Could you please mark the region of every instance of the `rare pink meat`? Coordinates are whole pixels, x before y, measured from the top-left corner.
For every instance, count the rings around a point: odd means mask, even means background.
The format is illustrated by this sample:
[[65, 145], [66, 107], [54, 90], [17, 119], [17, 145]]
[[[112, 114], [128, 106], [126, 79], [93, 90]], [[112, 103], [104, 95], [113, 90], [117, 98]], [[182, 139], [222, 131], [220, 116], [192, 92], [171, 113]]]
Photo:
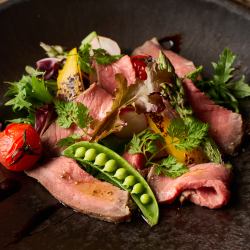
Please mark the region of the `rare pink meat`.
[[157, 198], [160, 203], [171, 203], [179, 197], [185, 198], [198, 205], [207, 207], [212, 209], [221, 207], [227, 204], [229, 200], [230, 194], [228, 189], [228, 185], [230, 180], [230, 170], [221, 165], [213, 163], [205, 163], [190, 167], [190, 171], [187, 173], [175, 179], [168, 177], [160, 175], [155, 174], [155, 170], [153, 167], [150, 171], [148, 177], [148, 181], [151, 187], [154, 191]]
[[130, 211], [128, 206], [129, 196], [128, 192], [122, 190], [106, 182], [99, 181], [80, 168], [76, 162], [72, 159], [61, 156], [57, 158], [53, 158], [48, 162], [32, 170], [26, 172], [28, 175], [36, 179], [57, 199], [64, 204], [69, 206], [78, 211], [103, 220], [113, 222], [119, 222], [128, 220], [130, 217]]
[[233, 154], [235, 150], [240, 144], [242, 140], [243, 134], [243, 123], [241, 115], [233, 112], [222, 107], [217, 105], [212, 101], [202, 92], [193, 84], [193, 82], [188, 79], [184, 81], [184, 86], [186, 90], [188, 100], [194, 111], [197, 117], [202, 121], [210, 125], [210, 134], [223, 151], [224, 153], [229, 154]]
[[81, 129], [76, 126], [77, 125], [72, 125], [71, 127], [66, 129], [61, 127], [55, 122], [53, 122], [48, 128], [45, 132], [41, 137], [41, 139], [43, 146], [44, 149], [43, 152], [46, 156], [50, 156], [52, 155], [54, 156], [59, 154], [60, 152], [60, 148], [56, 145], [59, 140], [67, 137], [73, 134], [81, 134]]
[[146, 161], [145, 156], [141, 153], [132, 154], [127, 151], [123, 154], [123, 158], [129, 162], [134, 168], [138, 170], [143, 170], [141, 169], [145, 168], [145, 165]]
[[[183, 82], [187, 97], [194, 112], [197, 117], [202, 121], [209, 124], [209, 132], [216, 142], [224, 152], [231, 155], [240, 144], [243, 136], [243, 124], [241, 115], [233, 112], [222, 107], [216, 104], [212, 101], [194, 85], [192, 81], [185, 79]], [[178, 55], [173, 52], [168, 50], [164, 50], [165, 55], [167, 56], [174, 67], [177, 75], [181, 78], [184, 78], [186, 74], [187, 74], [195, 69], [194, 63]], [[155, 38], [151, 40], [146, 42], [142, 46], [137, 48], [132, 54], [147, 54], [157, 58], [159, 54], [159, 50], [162, 49]]]
[[135, 73], [129, 56], [125, 55], [120, 59], [116, 62], [110, 65], [100, 65], [96, 63], [95, 62], [95, 66], [97, 74], [98, 84], [104, 88], [107, 91], [113, 95], [117, 87], [117, 83], [115, 79], [115, 75], [117, 74], [121, 74], [126, 78], [128, 87], [129, 85], [135, 84], [136, 80]]
[[[106, 118], [107, 113], [111, 111], [113, 103], [113, 99], [112, 95], [102, 88], [95, 83], [93, 83], [90, 87], [76, 98], [76, 101], [82, 103], [89, 108], [90, 114], [93, 119], [97, 121], [101, 121]], [[82, 134], [82, 130], [74, 125], [67, 129], [61, 127], [55, 122], [53, 122], [41, 137], [43, 144], [49, 151], [55, 154], [58, 153], [58, 147], [56, 147], [56, 143], [61, 139], [69, 136], [73, 134]], [[89, 136], [84, 136], [89, 139], [93, 130], [94, 129], [89, 129]]]
[[89, 109], [91, 117], [96, 120], [100, 121], [106, 118], [108, 112], [109, 113], [112, 109], [113, 103], [113, 99], [112, 95], [107, 92], [106, 90], [99, 86], [95, 83], [92, 83], [90, 87], [76, 98], [76, 101], [81, 103], [83, 104]]

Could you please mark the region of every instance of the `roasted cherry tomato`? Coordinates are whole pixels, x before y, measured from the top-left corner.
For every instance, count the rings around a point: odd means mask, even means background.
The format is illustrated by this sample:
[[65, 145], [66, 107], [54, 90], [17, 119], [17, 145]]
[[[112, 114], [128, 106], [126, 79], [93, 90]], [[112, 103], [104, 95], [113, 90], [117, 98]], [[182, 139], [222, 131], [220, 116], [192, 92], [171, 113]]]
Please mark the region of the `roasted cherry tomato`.
[[36, 131], [31, 125], [25, 124], [18, 124], [14, 123], [9, 125], [8, 125], [4, 131], [0, 133], [0, 163], [8, 169], [14, 171], [22, 171], [30, 168], [34, 165], [41, 155], [42, 149], [40, 138]]
[[147, 55], [137, 55], [135, 56], [131, 56], [131, 60], [134, 70], [135, 68], [136, 77], [137, 77], [141, 80], [146, 80], [147, 78], [147, 74], [145, 69], [147, 65], [148, 62], [152, 60], [152, 57]]

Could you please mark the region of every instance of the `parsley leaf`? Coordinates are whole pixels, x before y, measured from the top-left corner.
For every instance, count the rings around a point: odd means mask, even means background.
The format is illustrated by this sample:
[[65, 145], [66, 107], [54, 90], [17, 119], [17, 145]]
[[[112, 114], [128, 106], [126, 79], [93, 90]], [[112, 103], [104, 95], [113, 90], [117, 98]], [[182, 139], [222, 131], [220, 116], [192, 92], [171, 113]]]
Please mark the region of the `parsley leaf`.
[[212, 65], [214, 69], [214, 74], [212, 80], [213, 81], [215, 85], [225, 84], [227, 81], [231, 79], [233, 75], [232, 74], [234, 70], [234, 68], [232, 67], [236, 57], [228, 48], [225, 48], [221, 55], [220, 53], [219, 59], [217, 63], [213, 62], [212, 61]]
[[178, 150], [191, 150], [197, 148], [208, 134], [208, 125], [197, 120], [193, 118], [177, 119], [179, 118], [172, 120], [168, 128], [168, 133], [172, 138], [172, 142]]
[[98, 49], [93, 49], [94, 56], [93, 54], [93, 56], [97, 63], [103, 65], [107, 65], [112, 63], [120, 59], [123, 55], [111, 55], [105, 50], [100, 48]]
[[121, 55], [111, 55], [105, 50], [101, 48], [96, 49], [92, 49], [92, 48], [91, 44], [87, 43], [82, 43], [79, 49], [79, 58], [80, 66], [82, 71], [89, 74], [92, 70], [91, 64], [92, 66], [92, 60], [94, 60], [99, 64], [103, 65], [107, 65], [112, 63], [118, 60], [123, 56]]
[[189, 169], [183, 163], [177, 162], [176, 158], [172, 156], [168, 156], [168, 157], [164, 159], [156, 166], [155, 171], [157, 175], [163, 174], [164, 175], [172, 178], [176, 178], [188, 172]]
[[89, 116], [89, 112], [88, 108], [81, 103], [72, 102], [68, 102], [56, 100], [55, 103], [55, 108], [58, 115], [57, 121], [58, 125], [64, 128], [69, 128], [73, 123], [80, 127], [81, 129], [85, 128], [89, 125], [91, 121], [91, 117]]
[[146, 158], [146, 154], [149, 153], [153, 154], [157, 153], [158, 149], [157, 145], [157, 141], [163, 141], [163, 137], [161, 135], [153, 133], [148, 129], [147, 129], [136, 135], [135, 134], [129, 144], [129, 148], [130, 147], [128, 152], [132, 154], [141, 153], [145, 155]]
[[238, 103], [238, 99], [244, 98], [250, 96], [250, 87], [245, 81], [245, 76], [241, 76], [239, 80], [234, 80], [234, 76], [235, 68], [233, 67], [234, 61], [235, 63], [236, 55], [229, 49], [226, 47], [220, 55], [217, 63], [212, 62], [212, 65], [214, 70], [214, 74], [211, 80], [198, 80], [194, 77], [196, 73], [201, 71], [200, 67], [195, 70], [187, 75], [186, 77], [194, 81], [194, 82], [198, 88], [209, 96], [214, 102], [227, 108], [231, 109], [236, 112], [239, 112]]
[[80, 67], [82, 71], [89, 74], [92, 70], [91, 65], [91, 55], [90, 57], [91, 45], [88, 43], [85, 44], [80, 46], [82, 47], [79, 48], [79, 59]]
[[67, 137], [59, 140], [57, 143], [57, 146], [62, 147], [66, 147], [71, 145], [75, 143], [81, 139], [81, 135], [77, 134], [73, 134], [73, 135]]
[[245, 83], [245, 76], [243, 76], [237, 81], [233, 82], [229, 82], [228, 85], [228, 89], [230, 89], [230, 90], [236, 98], [244, 98], [250, 96], [250, 87], [249, 85]]

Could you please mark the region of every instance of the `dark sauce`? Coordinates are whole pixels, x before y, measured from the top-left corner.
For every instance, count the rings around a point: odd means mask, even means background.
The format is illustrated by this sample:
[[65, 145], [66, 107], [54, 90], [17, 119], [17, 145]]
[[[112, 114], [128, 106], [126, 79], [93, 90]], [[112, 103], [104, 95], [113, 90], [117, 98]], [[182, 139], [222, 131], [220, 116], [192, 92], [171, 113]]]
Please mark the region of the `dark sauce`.
[[7, 198], [13, 194], [20, 190], [21, 186], [20, 182], [18, 180], [10, 178], [5, 178], [0, 184], [0, 201], [1, 201]]
[[161, 45], [164, 49], [171, 50], [174, 52], [179, 53], [180, 51], [181, 44], [182, 42], [182, 38], [181, 34], [174, 34], [176, 35], [168, 36], [167, 36], [158, 40]]

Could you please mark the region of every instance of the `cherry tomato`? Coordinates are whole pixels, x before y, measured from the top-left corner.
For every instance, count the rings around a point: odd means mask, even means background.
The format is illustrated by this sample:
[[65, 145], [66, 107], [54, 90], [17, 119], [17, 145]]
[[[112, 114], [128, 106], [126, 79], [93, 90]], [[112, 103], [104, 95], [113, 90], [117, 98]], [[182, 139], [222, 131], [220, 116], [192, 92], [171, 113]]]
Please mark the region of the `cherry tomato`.
[[145, 69], [147, 65], [148, 61], [152, 60], [152, 57], [151, 57], [147, 55], [137, 55], [135, 56], [131, 56], [131, 61], [133, 66], [135, 70], [136, 76], [137, 77], [141, 80], [146, 80], [147, 78], [147, 74]]
[[40, 138], [36, 131], [31, 125], [25, 124], [18, 124], [15, 123], [8, 125], [4, 131], [0, 133], [0, 163], [8, 169], [14, 171], [21, 171], [26, 170], [30, 168], [34, 165], [41, 155], [42, 149]]

